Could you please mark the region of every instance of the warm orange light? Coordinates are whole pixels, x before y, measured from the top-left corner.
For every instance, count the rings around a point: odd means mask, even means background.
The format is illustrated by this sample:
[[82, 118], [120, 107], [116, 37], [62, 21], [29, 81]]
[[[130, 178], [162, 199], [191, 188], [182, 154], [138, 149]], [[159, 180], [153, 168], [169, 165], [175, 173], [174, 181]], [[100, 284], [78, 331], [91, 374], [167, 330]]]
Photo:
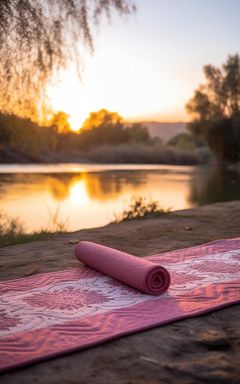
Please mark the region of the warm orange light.
[[70, 190], [70, 201], [75, 205], [85, 205], [88, 201], [88, 195], [86, 190], [86, 186], [84, 180], [77, 180], [71, 185]]
[[86, 69], [83, 74], [83, 79], [81, 83], [73, 67], [61, 72], [59, 76], [59, 83], [49, 86], [47, 91], [52, 108], [57, 111], [65, 111], [69, 116], [69, 122], [73, 131], [78, 131], [91, 112], [98, 111], [106, 107], [109, 111], [116, 111], [128, 121], [132, 120], [145, 121], [157, 120], [160, 121], [185, 121], [187, 117], [184, 106], [190, 95], [188, 86], [183, 81], [172, 74], [167, 72], [166, 68], [159, 68], [157, 79], [150, 70], [143, 78], [141, 70], [136, 68], [133, 76], [129, 76], [129, 67], [131, 63], [126, 63], [122, 66], [122, 60], [114, 65], [109, 64], [108, 59], [100, 55], [87, 63]]
[[69, 120], [70, 126], [72, 131], [76, 132], [80, 130], [82, 124], [81, 123], [83, 122], [79, 121], [79, 116], [75, 115], [71, 115], [69, 118]]

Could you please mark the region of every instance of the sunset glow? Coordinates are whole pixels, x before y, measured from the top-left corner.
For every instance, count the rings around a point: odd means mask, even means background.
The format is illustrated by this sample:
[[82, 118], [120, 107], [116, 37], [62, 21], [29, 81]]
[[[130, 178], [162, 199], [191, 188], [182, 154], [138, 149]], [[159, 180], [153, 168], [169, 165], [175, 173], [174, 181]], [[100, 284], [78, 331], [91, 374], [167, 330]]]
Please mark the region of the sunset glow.
[[88, 201], [88, 195], [86, 190], [86, 186], [84, 180], [85, 179], [81, 180], [74, 180], [70, 188], [69, 198], [72, 204], [75, 205], [85, 205]]
[[[84, 68], [81, 81], [72, 66], [59, 74], [59, 84], [49, 87], [48, 92], [52, 107], [56, 111], [62, 110], [70, 115], [69, 121], [73, 130], [78, 130], [90, 112], [105, 108], [111, 111], [117, 111], [126, 121], [187, 121], [188, 117], [185, 110], [185, 104], [192, 95], [194, 90], [204, 79], [202, 68], [207, 62], [217, 66], [222, 63], [229, 53], [238, 52], [238, 40], [231, 37], [236, 35], [237, 11], [233, 12], [236, 2], [229, 0], [227, 12], [223, 3], [215, 0], [199, 2], [184, 1], [180, 3], [175, 0], [170, 2], [150, 0], [138, 0], [138, 13], [125, 20], [113, 17], [111, 25], [106, 21], [101, 27], [101, 32], [95, 36], [96, 45], [94, 55], [84, 54], [83, 58]], [[223, 39], [225, 44], [215, 44]], [[208, 13], [204, 12], [208, 7]]]
[[[62, 110], [70, 115], [69, 121], [73, 130], [77, 131], [91, 112], [106, 108], [111, 111], [117, 111], [126, 121], [147, 120], [183, 121], [187, 118], [184, 108], [184, 102], [187, 98], [187, 87], [183, 82], [173, 78], [170, 72], [163, 69], [156, 80], [154, 74], [142, 77], [140, 68], [138, 69], [139, 73], [135, 72], [135, 76], [129, 79], [129, 67], [131, 63], [126, 64], [124, 69], [121, 62], [117, 62], [114, 68], [107, 66], [107, 61], [97, 55], [96, 58], [90, 58], [83, 76], [83, 80], [80, 80], [73, 68], [60, 74], [60, 80], [59, 84], [50, 88], [48, 92], [51, 104], [55, 111]], [[116, 76], [117, 71], [121, 71], [122, 78], [126, 79], [126, 83]], [[142, 91], [139, 92], [140, 84]]]

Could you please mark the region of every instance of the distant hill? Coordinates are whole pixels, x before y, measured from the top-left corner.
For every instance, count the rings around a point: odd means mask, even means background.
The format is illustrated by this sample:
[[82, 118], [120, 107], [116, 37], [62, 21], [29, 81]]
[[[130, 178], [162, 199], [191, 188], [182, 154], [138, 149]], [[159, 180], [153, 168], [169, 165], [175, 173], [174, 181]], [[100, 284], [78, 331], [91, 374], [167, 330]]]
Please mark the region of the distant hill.
[[148, 127], [150, 135], [153, 137], [159, 137], [165, 143], [170, 139], [178, 134], [182, 133], [187, 132], [187, 123], [181, 122], [172, 123], [164, 122], [144, 122], [141, 124]]

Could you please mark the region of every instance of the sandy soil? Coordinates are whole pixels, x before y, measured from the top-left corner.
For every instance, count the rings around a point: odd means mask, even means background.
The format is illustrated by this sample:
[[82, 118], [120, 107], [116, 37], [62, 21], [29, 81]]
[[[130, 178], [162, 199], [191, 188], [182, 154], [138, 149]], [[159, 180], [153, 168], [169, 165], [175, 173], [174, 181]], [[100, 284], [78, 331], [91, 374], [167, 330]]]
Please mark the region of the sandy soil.
[[[89, 349], [2, 375], [0, 379], [1, 384], [56, 383], [131, 384], [182, 383], [186, 384], [201, 383], [238, 383], [240, 378], [240, 304], [199, 317], [185, 320], [126, 337]], [[1, 280], [16, 278], [47, 271], [59, 270], [79, 265], [73, 256], [74, 242], [82, 239], [97, 242], [123, 250], [139, 256], [148, 255], [195, 245], [222, 238], [240, 237], [240, 201], [216, 204], [172, 213], [161, 218], [155, 218], [109, 225], [103, 228], [79, 231], [65, 235], [57, 235], [52, 240], [7, 247], [0, 250], [0, 264]]]

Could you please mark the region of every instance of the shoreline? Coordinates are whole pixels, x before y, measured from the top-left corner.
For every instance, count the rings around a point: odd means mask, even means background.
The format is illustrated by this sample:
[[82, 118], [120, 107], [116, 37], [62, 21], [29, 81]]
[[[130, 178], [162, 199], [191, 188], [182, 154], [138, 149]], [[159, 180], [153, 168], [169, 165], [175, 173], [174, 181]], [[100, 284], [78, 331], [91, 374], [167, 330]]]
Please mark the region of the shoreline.
[[84, 163], [75, 163], [68, 162], [64, 163], [48, 163], [46, 164], [42, 163], [36, 164], [38, 163], [19, 164], [15, 163], [9, 164], [0, 164], [0, 174], [10, 173], [12, 174], [17, 173], [22, 174], [26, 173], [59, 174], [72, 174], [84, 172], [93, 173], [93, 172], [110, 171], [132, 171], [137, 170], [141, 171], [152, 170], [160, 170], [172, 169], [175, 171], [187, 170], [191, 170], [199, 167], [204, 168], [214, 168], [217, 166], [214, 164], [190, 165], [170, 164], [154, 164], [122, 163], [100, 163], [94, 162]]
[[[127, 252], [140, 257], [153, 254], [166, 252], [181, 248], [190, 247], [215, 240], [229, 238], [240, 237], [240, 200], [238, 201], [221, 202], [192, 208], [173, 211], [156, 217], [150, 215], [146, 218], [127, 220], [117, 223], [109, 223], [104, 226], [87, 229], [81, 229], [73, 232], [55, 233], [50, 233], [47, 239], [33, 241], [29, 241], [25, 243], [9, 245], [0, 249], [0, 263], [1, 271], [0, 280], [12, 279], [15, 277], [23, 277], [33, 273], [23, 271], [33, 263], [32, 256], [35, 249], [37, 252], [37, 257], [34, 261], [38, 266], [36, 273], [58, 270], [79, 265], [73, 256], [74, 242], [82, 240], [92, 241]], [[51, 257], [51, 268], [46, 263], [49, 257], [49, 246]], [[15, 253], [18, 248], [22, 257], [18, 260], [18, 254]], [[14, 265], [14, 270], [6, 270]], [[56, 253], [60, 249], [60, 254]], [[20, 269], [18, 270], [18, 261]]]
[[23, 153], [11, 148], [0, 148], [0, 163], [5, 164], [10, 164], [14, 163], [23, 164], [27, 164], [31, 163], [38, 164], [55, 164], [80, 162], [88, 164], [92, 162], [114, 164], [124, 163], [131, 164], [155, 164], [178, 165], [197, 165], [209, 163], [211, 159], [209, 151], [206, 147], [188, 149], [180, 148], [173, 146], [164, 144], [157, 141], [155, 143], [149, 144], [144, 144], [140, 142], [130, 143], [108, 144], [104, 144], [90, 148], [87, 150], [73, 148], [71, 149], [60, 149], [56, 151], [47, 151], [33, 154], [27, 153]]
[[[161, 382], [194, 384], [216, 382], [236, 384], [240, 363], [239, 357], [240, 341], [239, 327], [240, 317], [240, 305], [236, 305], [201, 316], [180, 321], [112, 341], [89, 349], [2, 375], [2, 383], [13, 384], [17, 382], [26, 384], [38, 381], [38, 383], [69, 383], [69, 372], [71, 372], [71, 382], [76, 383], [90, 382], [94, 384], [142, 384], [148, 382], [154, 384]], [[137, 256], [149, 255], [192, 246], [218, 239], [240, 237], [240, 200], [224, 203], [218, 203], [190, 209], [173, 212], [158, 218], [149, 218], [141, 220], [133, 220], [107, 226], [57, 235], [46, 241], [39, 241], [5, 247], [0, 249], [1, 271], [1, 280], [12, 279], [40, 273], [66, 269], [80, 265], [73, 255], [75, 241], [84, 240], [96, 242], [128, 252]], [[78, 369], [84, 366], [84, 371]]]
[[[127, 163], [121, 162], [98, 162], [81, 160], [81, 161], [44, 162], [28, 162], [24, 163], [12, 162], [7, 163], [0, 162], [0, 174], [11, 173], [68, 173], [93, 172], [97, 172], [103, 170], [127, 170], [160, 170], [171, 167], [175, 170], [198, 168], [210, 168], [230, 171], [238, 173], [240, 172], [240, 162], [230, 164], [219, 164], [216, 162], [212, 161], [204, 163], [190, 164], [182, 163], [145, 163], [131, 162]], [[65, 166], [66, 170], [63, 170]]]

